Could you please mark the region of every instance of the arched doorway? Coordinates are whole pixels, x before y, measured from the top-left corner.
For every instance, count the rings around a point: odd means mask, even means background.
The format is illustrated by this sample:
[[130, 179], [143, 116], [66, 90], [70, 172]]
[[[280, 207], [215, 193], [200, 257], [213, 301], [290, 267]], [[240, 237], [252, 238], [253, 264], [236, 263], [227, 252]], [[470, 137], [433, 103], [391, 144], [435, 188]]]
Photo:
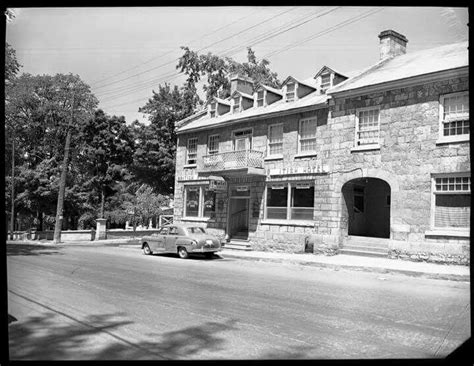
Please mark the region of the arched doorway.
[[390, 238], [390, 218], [391, 190], [389, 185], [386, 181], [376, 178], [356, 178], [345, 183], [342, 188], [342, 192], [344, 201], [344, 213], [347, 214], [347, 235], [383, 238]]

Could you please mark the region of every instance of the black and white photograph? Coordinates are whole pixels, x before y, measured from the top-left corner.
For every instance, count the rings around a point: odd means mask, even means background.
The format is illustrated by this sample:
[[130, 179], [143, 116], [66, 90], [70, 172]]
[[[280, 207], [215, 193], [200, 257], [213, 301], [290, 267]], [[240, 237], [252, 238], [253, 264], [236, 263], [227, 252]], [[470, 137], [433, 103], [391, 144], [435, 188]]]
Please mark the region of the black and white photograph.
[[5, 22], [4, 181], [5, 325], [2, 363], [17, 361], [264, 361], [297, 360], [315, 361], [426, 360], [472, 364], [470, 278], [471, 177], [469, 100], [469, 8], [457, 6], [240, 5], [227, 3], [220, 6], [191, 6], [3, 7]]

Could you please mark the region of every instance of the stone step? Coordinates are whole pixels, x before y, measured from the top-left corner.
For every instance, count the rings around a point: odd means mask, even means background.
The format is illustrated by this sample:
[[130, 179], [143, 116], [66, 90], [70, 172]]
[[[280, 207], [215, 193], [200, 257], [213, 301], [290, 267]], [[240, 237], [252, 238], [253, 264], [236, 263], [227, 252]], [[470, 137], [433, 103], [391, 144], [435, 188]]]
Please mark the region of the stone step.
[[381, 247], [370, 245], [363, 245], [350, 243], [346, 243], [345, 245], [344, 243], [343, 249], [350, 250], [362, 251], [375, 252], [383, 253], [387, 254], [388, 252], [388, 247]]
[[345, 245], [357, 245], [373, 247], [382, 248], [387, 248], [389, 247], [390, 239], [382, 238], [365, 237], [359, 236], [348, 236], [345, 241]]
[[353, 255], [357, 256], [374, 257], [380, 257], [387, 258], [389, 254], [385, 253], [363, 250], [347, 249], [343, 248], [339, 250], [339, 254]]
[[231, 240], [230, 242], [225, 244], [223, 248], [227, 249], [244, 250], [248, 251], [252, 250], [251, 246], [248, 240], [244, 240], [232, 239]]

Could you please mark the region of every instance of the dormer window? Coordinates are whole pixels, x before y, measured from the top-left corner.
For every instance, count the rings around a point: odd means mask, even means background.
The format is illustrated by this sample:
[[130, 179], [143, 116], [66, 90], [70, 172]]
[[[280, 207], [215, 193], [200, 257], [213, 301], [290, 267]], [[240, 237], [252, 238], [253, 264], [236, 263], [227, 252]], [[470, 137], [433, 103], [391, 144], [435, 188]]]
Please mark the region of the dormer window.
[[240, 111], [240, 96], [236, 97], [234, 97], [233, 100], [233, 105], [232, 109], [233, 113], [236, 113]]
[[295, 90], [296, 84], [294, 83], [288, 83], [286, 87], [286, 100], [287, 102], [294, 101], [295, 99]]
[[323, 94], [325, 93], [327, 89], [331, 87], [331, 74], [327, 73], [329, 74], [325, 74], [321, 75], [321, 83], [320, 87], [321, 89], [321, 93]]
[[264, 101], [265, 91], [263, 90], [259, 90], [257, 94], [257, 107], [261, 107], [264, 106]]
[[215, 101], [210, 104], [210, 117], [212, 118], [216, 116], [216, 108], [217, 104]]

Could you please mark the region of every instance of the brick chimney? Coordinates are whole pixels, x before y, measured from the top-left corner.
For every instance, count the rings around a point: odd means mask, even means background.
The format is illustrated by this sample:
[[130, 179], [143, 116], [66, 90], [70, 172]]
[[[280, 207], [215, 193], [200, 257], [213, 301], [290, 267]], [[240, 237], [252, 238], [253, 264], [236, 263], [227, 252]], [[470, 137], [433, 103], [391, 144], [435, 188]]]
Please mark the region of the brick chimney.
[[234, 75], [230, 77], [230, 94], [232, 95], [233, 92], [237, 90], [238, 91], [251, 95], [253, 95], [253, 80], [250, 78], [243, 76]]
[[389, 58], [401, 55], [406, 53], [406, 47], [408, 40], [405, 36], [399, 33], [392, 30], [387, 30], [381, 32], [378, 37], [380, 38], [380, 61]]

